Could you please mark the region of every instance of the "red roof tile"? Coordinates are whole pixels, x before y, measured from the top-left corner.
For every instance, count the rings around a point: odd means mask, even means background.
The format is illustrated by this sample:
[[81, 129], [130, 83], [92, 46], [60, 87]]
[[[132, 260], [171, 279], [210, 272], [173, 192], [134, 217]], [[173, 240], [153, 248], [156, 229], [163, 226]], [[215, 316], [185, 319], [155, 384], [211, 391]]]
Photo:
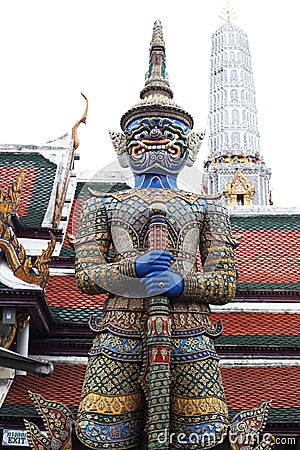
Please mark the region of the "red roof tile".
[[245, 230], [241, 231], [242, 236], [240, 239], [240, 244], [235, 251], [236, 264], [239, 275], [239, 282], [260, 282], [299, 283], [300, 259], [299, 245], [300, 243], [300, 230], [286, 230], [264, 229], [262, 230]]
[[226, 396], [229, 408], [234, 409], [246, 409], [258, 406], [262, 401], [272, 400], [272, 408], [290, 408], [294, 407], [299, 408], [300, 388], [300, 372], [299, 367], [279, 367], [273, 368], [267, 367], [259, 368], [244, 367], [240, 368], [223, 368], [221, 371], [222, 373]]
[[32, 198], [33, 191], [35, 184], [36, 177], [38, 170], [37, 168], [27, 167], [18, 167], [1, 167], [0, 174], [0, 187], [6, 195], [8, 193], [8, 189], [11, 187], [14, 182], [16, 182], [20, 174], [20, 171], [23, 170], [25, 175], [23, 182], [20, 205], [18, 213], [19, 217], [23, 217], [27, 215], [30, 206], [30, 202]]
[[25, 376], [17, 376], [13, 382], [12, 386], [5, 400], [5, 404], [13, 404], [17, 403], [22, 404], [31, 404], [33, 403], [28, 394], [28, 390], [38, 393], [50, 400], [58, 401], [64, 404], [78, 406], [79, 404], [81, 394], [81, 390], [86, 368], [86, 366], [80, 365], [55, 365], [54, 371], [52, 375], [46, 378], [39, 377], [33, 374], [29, 373]]
[[250, 336], [261, 335], [300, 335], [300, 314], [278, 313], [218, 313], [220, 314], [213, 313], [209, 316], [213, 324], [218, 320], [222, 320], [223, 326], [223, 336], [235, 336], [246, 335]]
[[46, 298], [49, 306], [61, 307], [68, 308], [102, 308], [107, 297], [107, 295], [90, 295], [82, 293], [76, 286], [75, 278], [72, 276], [50, 276], [46, 289]]
[[86, 200], [82, 198], [78, 199], [74, 198], [69, 216], [67, 229], [65, 234], [65, 238], [63, 243], [63, 247], [66, 248], [71, 248], [71, 247], [69, 243], [69, 235], [76, 235], [78, 229], [82, 208]]
[[[299, 408], [300, 388], [300, 372], [298, 367], [279, 367], [275, 368], [265, 367], [261, 368], [244, 367], [240, 368], [222, 368], [222, 374], [228, 405], [230, 409], [243, 409], [254, 408], [264, 401], [272, 400], [272, 408]], [[80, 398], [82, 385], [85, 373], [85, 366], [73, 365], [55, 365], [54, 372], [50, 377], [41, 378], [29, 373], [26, 377], [22, 376], [16, 377], [6, 398], [4, 404], [31, 404], [32, 402], [28, 395], [28, 390], [39, 393], [50, 400], [59, 401], [69, 406], [70, 405], [78, 406]]]

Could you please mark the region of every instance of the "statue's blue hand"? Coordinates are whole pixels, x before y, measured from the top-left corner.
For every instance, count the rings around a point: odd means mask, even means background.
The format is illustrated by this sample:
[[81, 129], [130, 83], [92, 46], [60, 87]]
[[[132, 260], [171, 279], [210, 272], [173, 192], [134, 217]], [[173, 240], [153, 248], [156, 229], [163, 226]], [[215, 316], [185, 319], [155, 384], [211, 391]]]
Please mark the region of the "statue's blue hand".
[[154, 271], [150, 273], [145, 277], [140, 280], [143, 282], [146, 288], [147, 294], [149, 296], [155, 296], [163, 294], [169, 298], [180, 297], [183, 291], [184, 285], [183, 279], [181, 275], [168, 270], [162, 273]]
[[171, 261], [174, 257], [171, 253], [167, 251], [157, 250], [152, 250], [148, 252], [137, 258], [135, 262], [135, 267], [138, 278], [142, 278], [153, 272], [161, 273], [166, 271], [170, 269]]

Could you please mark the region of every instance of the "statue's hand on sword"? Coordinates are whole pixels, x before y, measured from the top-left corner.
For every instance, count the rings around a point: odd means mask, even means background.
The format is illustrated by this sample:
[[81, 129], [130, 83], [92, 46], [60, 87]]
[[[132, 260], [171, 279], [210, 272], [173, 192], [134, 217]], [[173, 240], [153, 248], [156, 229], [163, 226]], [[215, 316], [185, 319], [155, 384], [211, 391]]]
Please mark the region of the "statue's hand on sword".
[[183, 279], [181, 275], [168, 270], [162, 273], [158, 272], [152, 272], [145, 277], [141, 279], [145, 286], [148, 296], [155, 296], [163, 294], [165, 297], [171, 298], [180, 297], [183, 291]]
[[165, 250], [151, 250], [136, 259], [135, 263], [136, 273], [139, 278], [143, 278], [149, 274], [155, 272], [162, 273], [170, 269], [172, 260], [174, 258], [172, 254]]
[[136, 272], [141, 282], [145, 285], [148, 296], [154, 296], [163, 294], [170, 298], [179, 297], [183, 291], [183, 279], [181, 275], [170, 271], [171, 263], [174, 258], [170, 252], [162, 250], [152, 250], [137, 258], [136, 263]]

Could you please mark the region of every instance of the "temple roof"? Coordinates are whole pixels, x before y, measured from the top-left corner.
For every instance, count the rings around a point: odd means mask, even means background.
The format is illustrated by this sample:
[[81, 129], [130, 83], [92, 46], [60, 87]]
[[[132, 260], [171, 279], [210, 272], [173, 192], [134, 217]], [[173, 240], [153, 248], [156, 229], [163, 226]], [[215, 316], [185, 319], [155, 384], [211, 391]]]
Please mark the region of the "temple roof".
[[248, 289], [261, 290], [300, 290], [299, 274], [300, 258], [298, 246], [300, 239], [300, 216], [262, 216], [260, 217], [231, 217], [232, 229], [240, 235], [240, 244], [235, 253], [236, 262], [239, 276], [238, 285], [238, 290], [243, 291]]
[[[299, 271], [300, 263], [300, 256], [297, 246], [300, 240], [300, 214], [295, 213], [283, 214], [283, 212], [276, 215], [266, 212], [260, 215], [236, 215], [235, 211], [229, 216], [234, 235], [239, 237], [240, 244], [235, 251], [235, 256], [239, 277], [237, 285], [238, 292], [243, 292], [248, 290], [273, 292], [281, 290], [300, 291]], [[113, 184], [93, 182], [89, 183], [78, 183], [76, 189], [67, 230], [60, 256], [66, 256], [73, 258], [75, 254], [69, 241], [68, 236], [76, 233], [76, 228], [84, 201], [91, 196], [90, 189], [103, 193], [107, 192], [128, 189], [129, 186], [123, 183]]]

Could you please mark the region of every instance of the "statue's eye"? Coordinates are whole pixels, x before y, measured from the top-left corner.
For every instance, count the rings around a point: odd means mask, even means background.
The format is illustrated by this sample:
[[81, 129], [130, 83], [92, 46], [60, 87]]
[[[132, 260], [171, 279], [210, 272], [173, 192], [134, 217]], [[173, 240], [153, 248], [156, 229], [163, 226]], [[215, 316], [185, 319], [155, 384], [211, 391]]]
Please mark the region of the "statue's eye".
[[167, 129], [164, 133], [165, 138], [172, 140], [174, 139], [174, 134], [170, 132], [169, 132]]
[[180, 146], [176, 145], [172, 145], [169, 149], [168, 151], [170, 155], [171, 154], [173, 158], [177, 158], [181, 156], [181, 151]]
[[146, 139], [148, 135], [148, 131], [144, 130], [146, 131], [144, 131], [136, 135], [136, 139], [140, 140], [145, 139]]

